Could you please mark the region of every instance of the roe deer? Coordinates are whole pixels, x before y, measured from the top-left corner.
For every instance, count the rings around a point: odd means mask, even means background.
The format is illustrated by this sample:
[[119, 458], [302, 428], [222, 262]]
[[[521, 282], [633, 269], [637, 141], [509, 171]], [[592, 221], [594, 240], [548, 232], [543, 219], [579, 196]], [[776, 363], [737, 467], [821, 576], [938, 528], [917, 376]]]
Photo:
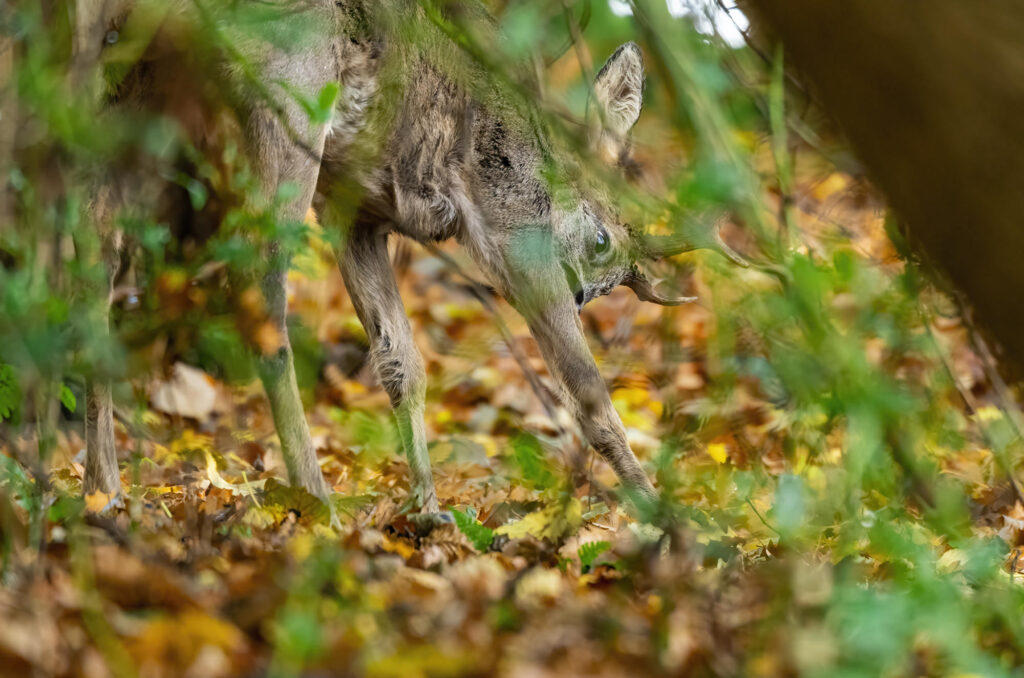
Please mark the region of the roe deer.
[[[395, 233], [427, 244], [454, 238], [470, 253], [493, 287], [525, 317], [565, 401], [590, 444], [611, 465], [623, 485], [635, 495], [653, 496], [654, 488], [627, 443], [625, 431], [585, 340], [578, 313], [586, 303], [622, 284], [631, 287], [640, 299], [670, 306], [690, 299], [662, 296], [640, 272], [638, 260], [693, 249], [682, 243], [657, 241], [622, 224], [598, 193], [563, 185], [558, 196], [543, 175], [551, 157], [545, 133], [529, 110], [511, 103], [480, 66], [446, 70], [445, 56], [458, 50], [425, 15], [444, 20], [453, 9], [438, 10], [406, 0], [301, 0], [279, 5], [313, 19], [311, 35], [293, 48], [250, 40], [238, 47], [255, 65], [267, 91], [258, 97], [247, 90], [227, 56], [182, 56], [183, 45], [157, 50], [158, 37], [147, 38], [143, 55], [117, 89], [114, 106], [161, 106], [180, 111], [180, 98], [192, 93], [204, 106], [214, 92], [230, 91], [220, 103], [233, 111], [247, 155], [269, 197], [288, 181], [300, 189], [279, 217], [298, 220], [315, 204], [324, 226], [347, 229], [337, 262], [369, 341], [371, 361], [393, 407], [402, 444], [410, 466], [415, 503], [426, 513], [440, 510], [430, 470], [423, 416], [426, 378], [389, 260], [386, 242]], [[279, 351], [257, 358], [291, 482], [324, 499], [328, 496], [301, 405], [286, 328], [285, 260], [269, 255], [261, 289], [284, 341]], [[629, 133], [640, 114], [644, 77], [641, 50], [627, 42], [612, 55], [593, 81], [593, 152], [616, 165], [628, 162]], [[92, 383], [88, 389], [86, 491], [119, 492], [109, 385]], [[131, 13], [122, 10], [145, 0], [93, 1], [95, 12], [80, 31], [89, 38], [80, 49], [101, 60], [107, 46], [130, 38]], [[94, 216], [110, 243], [115, 242], [112, 214], [128, 205], [139, 184], [138, 172], [114, 172], [98, 192]], [[311, 99], [332, 81], [342, 86], [329, 123], [316, 125], [292, 93], [298, 92]], [[188, 86], [171, 91], [161, 85], [165, 77], [195, 63]], [[206, 128], [180, 115], [195, 144], [201, 145]], [[396, 27], [422, 22], [420, 36], [412, 42]], [[481, 25], [490, 25], [481, 8], [470, 3], [457, 11], [482, 15]]]

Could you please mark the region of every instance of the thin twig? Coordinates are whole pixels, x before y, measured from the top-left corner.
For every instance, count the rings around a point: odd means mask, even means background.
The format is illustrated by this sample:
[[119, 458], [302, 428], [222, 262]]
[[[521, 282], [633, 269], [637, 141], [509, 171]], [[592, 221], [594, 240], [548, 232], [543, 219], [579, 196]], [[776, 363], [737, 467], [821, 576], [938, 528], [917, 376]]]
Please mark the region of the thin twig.
[[958, 291], [955, 295], [954, 301], [968, 331], [973, 348], [981, 360], [986, 376], [993, 386], [1002, 407], [1019, 438], [1024, 439], [1024, 418], [1021, 414], [1019, 405], [998, 370], [996, 360], [978, 329], [973, 319], [973, 313], [962, 293]]
[[427, 244], [426, 249], [440, 259], [455, 273], [467, 282], [473, 295], [480, 301], [487, 311], [493, 315], [504, 342], [515, 360], [524, 373], [531, 388], [541, 401], [546, 413], [553, 422], [560, 434], [566, 433], [557, 420], [557, 407], [551, 398], [548, 390], [544, 386], [535, 370], [530, 366], [526, 357], [516, 344], [514, 336], [501, 316], [491, 297], [491, 291], [489, 287], [478, 281], [464, 271], [456, 260], [432, 244]]
[[[717, 5], [728, 18], [743, 39], [748, 48], [770, 67], [772, 64], [772, 59], [761, 49], [753, 42], [748, 30], [741, 28], [730, 10], [725, 5], [723, 0], [715, 0]], [[791, 82], [806, 97], [808, 101], [818, 102], [812, 93], [808, 90], [806, 86], [792, 75], [792, 73], [787, 71], [784, 77]], [[717, 27], [715, 27], [716, 33], [718, 33]], [[712, 26], [716, 25], [712, 22]]]
[[[588, 26], [591, 16], [591, 0], [584, 0], [583, 5], [583, 10], [578, 21], [574, 22], [572, 20], [571, 12], [566, 12], [566, 18], [570, 34], [570, 40], [561, 47], [558, 52], [544, 59], [544, 64], [545, 68], [549, 67], [555, 63], [573, 46], [576, 41], [574, 36], [582, 32]], [[567, 3], [563, 0], [563, 7], [568, 9]]]
[[744, 500], [761, 522], [769, 529], [774, 532], [781, 537], [783, 535], [778, 530], [769, 524], [760, 512], [754, 505], [752, 501], [748, 495]]
[[581, 69], [588, 90], [592, 89], [594, 80], [592, 60], [586, 50], [586, 46], [582, 39], [579, 25], [572, 21], [572, 16], [571, 7], [568, 0], [562, 0], [563, 13], [569, 30], [572, 46], [576, 54], [576, 57]]
[[[516, 343], [515, 338], [502, 317], [491, 296], [491, 289], [465, 272], [456, 260], [432, 244], [426, 244], [426, 249], [441, 260], [455, 273], [467, 282], [472, 293], [493, 317], [505, 344], [525, 376], [529, 385], [538, 398], [562, 441], [567, 443], [573, 439], [561, 424], [557, 415], [557, 405], [553, 400], [549, 391], [543, 384], [539, 376], [529, 363], [525, 355]], [[565, 459], [571, 469], [582, 470], [582, 450], [577, 449], [573, 460]], [[583, 439], [577, 430], [578, 438]]]

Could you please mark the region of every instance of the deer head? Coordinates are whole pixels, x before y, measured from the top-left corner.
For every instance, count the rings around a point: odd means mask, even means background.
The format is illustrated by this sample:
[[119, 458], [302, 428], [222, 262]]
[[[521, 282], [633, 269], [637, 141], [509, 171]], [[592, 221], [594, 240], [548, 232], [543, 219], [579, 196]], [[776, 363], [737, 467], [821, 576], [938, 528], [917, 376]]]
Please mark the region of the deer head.
[[[723, 242], [716, 227], [703, 229], [696, 238], [651, 235], [621, 222], [607, 200], [581, 198], [553, 220], [560, 236], [562, 266], [578, 308], [621, 285], [631, 288], [640, 300], [665, 305], [676, 305], [692, 301], [695, 297], [675, 296], [659, 291], [643, 269], [648, 262], [696, 249], [707, 248], [715, 249], [736, 262], [745, 265], [742, 259]], [[589, 114], [591, 150], [600, 160], [625, 172], [635, 165], [631, 157], [630, 132], [640, 116], [644, 81], [644, 71], [640, 48], [631, 42], [623, 45], [611, 56], [596, 76]]]

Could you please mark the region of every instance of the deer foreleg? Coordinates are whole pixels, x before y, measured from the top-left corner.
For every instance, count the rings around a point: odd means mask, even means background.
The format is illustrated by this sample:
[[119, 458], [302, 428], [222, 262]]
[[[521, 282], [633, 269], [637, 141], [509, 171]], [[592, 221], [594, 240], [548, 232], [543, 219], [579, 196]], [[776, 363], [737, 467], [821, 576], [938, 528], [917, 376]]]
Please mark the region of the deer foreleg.
[[439, 508], [431, 472], [423, 419], [426, 393], [426, 374], [422, 359], [416, 347], [388, 256], [386, 232], [365, 221], [356, 221], [344, 250], [339, 257], [339, 266], [358, 315], [369, 337], [371, 361], [381, 383], [388, 395], [395, 413], [398, 429], [411, 472], [412, 487], [417, 504], [426, 512], [437, 512]]
[[268, 399], [289, 477], [289, 483], [303, 488], [327, 502], [330, 490], [322, 475], [304, 414], [294, 367], [294, 359], [287, 332], [286, 317], [286, 270], [270, 270], [263, 278], [262, 287], [271, 320], [281, 338], [281, 346], [271, 354], [258, 356], [259, 375]]
[[86, 442], [86, 459], [83, 490], [87, 495], [96, 492], [118, 495], [121, 489], [114, 434], [113, 407], [110, 380], [92, 378], [86, 381], [86, 413], [85, 420]]
[[[288, 257], [272, 242], [266, 252], [261, 285], [269, 317], [282, 342], [276, 351], [258, 354], [258, 372], [271, 407], [272, 414], [291, 484], [299, 486], [328, 502], [330, 490], [322, 475], [303, 410], [294, 367], [294, 360], [287, 329], [287, 283]], [[320, 165], [318, 158], [323, 149], [325, 130], [323, 126], [311, 124], [296, 103], [286, 100], [284, 119], [278, 114], [264, 108], [252, 112], [247, 123], [246, 133], [255, 167], [264, 185], [263, 201], [278, 195], [282, 186], [293, 183], [298, 189], [298, 195], [276, 213], [279, 219], [295, 222], [303, 220], [311, 204]], [[314, 91], [326, 81], [327, 74], [306, 72], [306, 66], [294, 56], [273, 63], [267, 73], [295, 70], [302, 75], [310, 91]], [[288, 127], [299, 132], [306, 146], [293, 139]]]
[[[87, 494], [98, 492], [109, 495], [120, 495], [121, 487], [115, 439], [111, 379], [100, 366], [94, 366], [94, 373], [87, 376], [85, 394], [85, 425], [86, 459], [82, 489]], [[93, 218], [99, 231], [94, 239], [89, 237], [76, 238], [75, 243], [79, 256], [89, 263], [101, 263], [106, 272], [102, 288], [95, 290], [99, 299], [96, 308], [100, 316], [97, 321], [99, 332], [105, 336], [109, 334], [112, 289], [122, 270], [122, 234], [112, 227], [114, 212], [120, 204], [120, 195], [115, 182], [101, 187], [96, 193], [92, 206]]]
[[612, 404], [609, 393], [587, 344], [572, 293], [562, 271], [541, 238], [533, 243], [520, 244], [518, 248], [534, 255], [534, 260], [526, 262], [522, 253], [513, 253], [508, 262], [510, 277], [510, 299], [519, 312], [523, 314], [550, 370], [559, 383], [562, 399], [574, 416], [587, 440], [610, 465], [628, 492], [648, 498], [655, 497], [654, 488], [628, 444], [624, 427]]
[[528, 318], [531, 331], [549, 368], [560, 383], [563, 399], [574, 416], [587, 440], [602, 457], [611, 465], [622, 484], [630, 491], [648, 497], [654, 497], [654, 489], [628, 444], [624, 427], [618, 414], [613, 407], [609, 393], [586, 342], [576, 308], [570, 297], [565, 302]]

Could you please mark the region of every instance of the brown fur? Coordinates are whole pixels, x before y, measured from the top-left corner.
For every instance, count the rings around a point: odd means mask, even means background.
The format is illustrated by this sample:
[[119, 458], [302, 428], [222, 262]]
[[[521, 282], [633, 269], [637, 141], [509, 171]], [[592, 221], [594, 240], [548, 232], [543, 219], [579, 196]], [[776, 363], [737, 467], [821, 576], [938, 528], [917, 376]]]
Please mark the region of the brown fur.
[[[165, 35], [151, 44], [150, 51], [172, 43], [166, 54], [155, 54], [146, 62], [149, 78], [126, 79], [118, 105], [158, 106], [172, 111], [194, 138], [212, 138], [209, 91], [230, 93], [215, 102], [233, 111], [251, 161], [270, 196], [283, 182], [295, 182], [301, 190], [282, 218], [301, 218], [313, 201], [325, 226], [347, 227], [346, 243], [339, 255], [340, 270], [371, 343], [371, 360], [394, 407], [403, 446], [409, 459], [417, 501], [425, 511], [438, 511], [423, 422], [426, 377], [388, 260], [387, 241], [392, 232], [426, 243], [454, 238], [467, 248], [496, 289], [525, 316], [566, 402], [590, 442], [632, 491], [649, 496], [654, 490], [627, 444], [625, 433], [585, 339], [578, 314], [585, 302], [635, 278], [635, 248], [629, 232], [595, 196], [568, 185], [556, 196], [540, 175], [551, 153], [528, 111], [514, 105], [480, 68], [452, 66], [457, 49], [405, 0], [382, 2], [307, 0], [295, 4], [323, 26], [312, 43], [293, 51], [253, 44], [240, 45], [267, 83], [283, 81], [310, 97], [331, 80], [341, 82], [342, 93], [330, 127], [311, 125], [302, 110], [274, 84], [272, 103], [249, 94], [230, 67], [197, 59], [208, 74], [190, 87], [199, 102], [167, 84], [193, 62], [166, 59], [181, 48]], [[296, 385], [288, 339], [278, 353], [260, 358], [260, 374], [269, 398], [291, 481], [324, 498], [329, 493], [318, 468]], [[643, 74], [639, 48], [630, 43], [617, 50], [595, 81], [595, 150], [618, 163], [627, 156], [627, 134], [639, 115]], [[89, 390], [87, 488], [114, 492], [118, 486], [108, 386], [101, 385]], [[277, 327], [285, 338], [284, 266], [267, 269], [262, 289]], [[106, 19], [86, 22], [93, 42], [123, 10], [119, 8]], [[409, 21], [422, 28], [415, 45], [400, 38]], [[97, 210], [97, 222], [110, 223], [111, 209]], [[116, 174], [105, 191], [131, 180]], [[121, 186], [121, 205], [127, 204], [128, 190]], [[487, 31], [491, 26], [483, 16], [478, 24]]]

